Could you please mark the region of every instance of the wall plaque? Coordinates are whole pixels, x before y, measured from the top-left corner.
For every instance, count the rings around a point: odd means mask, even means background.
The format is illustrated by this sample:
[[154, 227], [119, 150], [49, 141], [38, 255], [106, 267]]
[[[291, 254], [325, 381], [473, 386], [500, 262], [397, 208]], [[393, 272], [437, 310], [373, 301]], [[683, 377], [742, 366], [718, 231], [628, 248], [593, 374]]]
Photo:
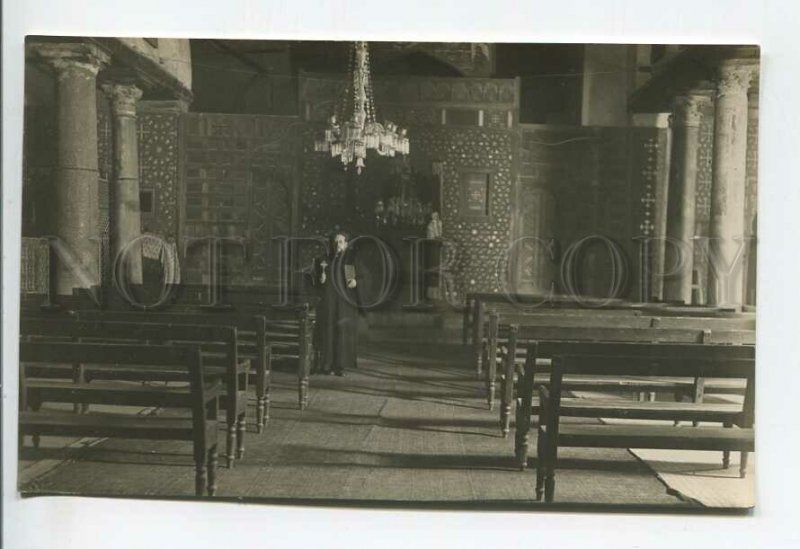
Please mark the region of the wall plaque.
[[490, 217], [491, 173], [484, 171], [478, 171], [476, 172], [464, 172], [461, 177], [462, 191], [461, 215], [467, 217], [473, 217], [486, 218]]

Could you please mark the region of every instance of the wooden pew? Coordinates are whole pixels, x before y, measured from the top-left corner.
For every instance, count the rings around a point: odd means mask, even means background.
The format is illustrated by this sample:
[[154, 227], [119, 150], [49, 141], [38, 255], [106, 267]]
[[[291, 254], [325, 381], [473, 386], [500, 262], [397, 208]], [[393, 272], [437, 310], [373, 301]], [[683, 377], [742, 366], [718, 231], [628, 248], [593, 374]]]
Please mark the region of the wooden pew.
[[[158, 323], [137, 323], [94, 320], [22, 318], [20, 324], [20, 335], [29, 340], [60, 340], [67, 339], [78, 342], [93, 342], [143, 344], [194, 343], [203, 350], [206, 375], [219, 378], [223, 381], [225, 391], [222, 395], [226, 412], [227, 436], [226, 456], [228, 468], [232, 467], [234, 459], [242, 459], [245, 451], [244, 441], [246, 429], [246, 420], [250, 359], [239, 360], [238, 352], [237, 331], [235, 327]], [[102, 365], [78, 365], [66, 365], [73, 372], [65, 371], [57, 366], [52, 366], [43, 372], [41, 367], [34, 370], [34, 377], [49, 377], [64, 378], [64, 373], [71, 374], [74, 382], [87, 383], [93, 380], [170, 381], [185, 379], [185, 372], [159, 368], [155, 371], [139, 367], [125, 368], [118, 367], [106, 368]]]
[[[747, 463], [747, 452], [754, 452], [754, 386], [755, 366], [754, 349], [723, 345], [705, 346], [651, 344], [643, 346], [632, 346], [609, 344], [602, 351], [595, 346], [591, 352], [581, 352], [580, 344], [572, 344], [574, 348], [554, 357], [549, 387], [539, 386], [542, 418], [538, 423], [537, 499], [541, 499], [543, 488], [546, 501], [553, 502], [554, 496], [558, 447], [598, 447], [736, 451], [742, 452], [739, 477], [744, 477]], [[571, 402], [563, 396], [565, 375], [661, 377], [682, 377], [688, 379], [707, 377], [741, 379], [746, 383], [744, 406], [734, 407], [705, 403], [653, 402], [616, 403], [612, 406], [602, 406], [590, 399], [580, 403]], [[562, 424], [560, 418], [566, 415], [595, 418], [622, 418], [643, 420], [702, 421], [723, 423], [721, 427], [709, 426], [693, 427], [657, 424]], [[534, 360], [526, 364], [523, 382], [525, 395], [532, 394], [536, 367]], [[530, 353], [536, 355], [535, 343]], [[750, 350], [750, 357], [741, 356]]]
[[[483, 374], [483, 346], [488, 328], [486, 321], [489, 313], [496, 312], [500, 314], [523, 315], [560, 314], [598, 314], [610, 316], [667, 316], [739, 319], [746, 325], [755, 323], [755, 314], [738, 312], [724, 308], [705, 306], [691, 306], [668, 303], [643, 303], [629, 302], [618, 299], [604, 299], [559, 295], [539, 296], [524, 294], [488, 293], [468, 293], [466, 300], [466, 305], [463, 311], [462, 341], [466, 344], [471, 341], [476, 372], [480, 378]], [[667, 320], [663, 327], [673, 327]]]
[[[575, 342], [587, 343], [592, 342], [641, 343], [725, 344], [755, 346], [755, 331], [727, 331], [713, 332], [701, 329], [637, 328], [617, 328], [593, 326], [566, 328], [527, 326], [510, 326], [511, 335], [504, 363], [504, 377], [502, 385], [502, 404], [500, 414], [501, 429], [504, 436], [508, 434], [514, 396], [514, 381], [517, 370], [520, 348], [525, 349], [523, 360], [527, 361], [527, 344], [537, 342], [541, 345], [537, 358], [540, 369], [546, 368], [554, 352], [563, 349], [560, 345]], [[740, 387], [719, 380], [709, 381], [699, 378], [688, 384], [683, 380], [664, 379], [655, 384], [652, 379], [635, 387], [632, 383], [607, 382], [607, 389], [619, 384], [619, 389], [649, 393], [660, 391], [671, 391], [678, 397], [688, 393], [695, 402], [702, 401], [705, 388], [713, 389], [717, 392], [740, 392]], [[592, 390], [585, 384], [581, 386], [570, 385], [571, 390]]]
[[543, 302], [544, 298], [519, 295], [510, 297], [504, 294], [470, 294], [471, 311], [469, 331], [472, 335], [472, 354], [478, 379], [484, 375], [484, 350], [488, 327], [487, 321], [488, 315], [494, 312], [514, 315], [535, 316], [579, 316], [596, 315], [612, 317], [630, 317], [641, 316], [642, 312], [639, 304], [629, 303], [616, 300], [583, 300], [584, 305], [577, 303], [574, 299], [562, 298]]
[[[691, 339], [685, 342], [744, 344], [755, 345], [754, 321], [737, 319], [682, 317], [669, 317], [666, 323], [662, 317], [646, 317], [612, 319], [590, 316], [568, 322], [564, 319], [553, 318], [550, 325], [540, 319], [524, 318], [522, 323], [505, 326], [500, 324], [500, 316], [493, 312], [489, 320], [488, 359], [490, 367], [487, 377], [487, 389], [491, 409], [494, 397], [494, 378], [496, 374], [491, 368], [500, 363], [502, 368], [500, 420], [503, 434], [508, 434], [515, 380], [525, 360], [526, 342], [536, 340], [563, 340], [602, 341], [605, 336], [613, 337], [607, 341], [627, 341], [615, 339], [629, 333], [631, 329], [677, 331], [666, 335], [667, 341], [683, 332]], [[694, 389], [694, 400], [701, 400], [705, 382], [699, 379]], [[643, 340], [637, 335], [630, 342], [655, 341], [665, 341], [664, 337], [652, 337], [647, 334]], [[498, 347], [501, 341], [507, 341], [506, 353], [499, 353]], [[598, 328], [596, 332], [579, 330]], [[703, 331], [699, 337], [697, 331]], [[682, 342], [678, 339], [672, 342]]]
[[[514, 450], [521, 468], [525, 468], [527, 463], [528, 439], [532, 417], [540, 409], [534, 399], [535, 387], [550, 383], [551, 358], [559, 354], [580, 352], [589, 354], [603, 352], [611, 345], [616, 345], [630, 353], [652, 354], [651, 345], [660, 344], [660, 352], [665, 356], [675, 356], [679, 358], [686, 348], [697, 349], [726, 345], [737, 358], [750, 358], [755, 356], [755, 347], [751, 345], [740, 345], [701, 343], [713, 341], [713, 336], [707, 332], [669, 330], [656, 339], [654, 335], [641, 330], [619, 330], [617, 335], [599, 332], [597, 328], [588, 328], [581, 330], [572, 328], [571, 333], [560, 332], [571, 339], [558, 339], [558, 335], [550, 339], [544, 337], [528, 340], [524, 369], [536, 371], [534, 386], [527, 386], [520, 382], [516, 413]], [[718, 392], [725, 392], [734, 389], [737, 393], [745, 391], [735, 380], [706, 380], [702, 377], [689, 379], [671, 376], [639, 378], [606, 376], [601, 378], [594, 376], [568, 376], [562, 383], [563, 390], [578, 391], [631, 392], [668, 392], [674, 394], [676, 401], [688, 394], [694, 403], [703, 403], [703, 385], [707, 383]], [[723, 454], [723, 463], [728, 463], [729, 455]], [[597, 339], [598, 335], [613, 338], [608, 340]], [[508, 422], [502, 426], [508, 430]], [[736, 339], [729, 334], [728, 340]], [[711, 352], [699, 350], [698, 353]]]
[[539, 295], [512, 293], [499, 293], [471, 292], [466, 295], [462, 324], [462, 341], [465, 345], [476, 341], [476, 331], [479, 330], [479, 325], [485, 314], [492, 310], [506, 309], [521, 312], [530, 312], [568, 309], [583, 310], [604, 309], [608, 310], [639, 309], [641, 305], [618, 299], [602, 299], [583, 297], [579, 299], [574, 296], [558, 295]]
[[200, 311], [210, 314], [227, 314], [236, 313], [255, 314], [265, 317], [267, 336], [272, 346], [273, 361], [295, 363], [298, 382], [299, 405], [302, 410], [307, 406], [310, 374], [316, 365], [316, 357], [314, 340], [315, 311], [317, 300], [314, 296], [293, 296], [294, 302], [290, 304], [281, 304], [276, 288], [246, 287], [240, 286], [222, 289], [220, 300], [222, 304], [218, 306], [203, 305], [203, 297], [208, 289], [196, 287], [183, 288], [184, 298], [177, 308], [190, 312]]
[[94, 310], [83, 310], [72, 313], [79, 319], [112, 322], [182, 324], [205, 326], [224, 326], [236, 328], [237, 332], [238, 354], [241, 359], [250, 359], [254, 379], [257, 403], [256, 423], [258, 433], [262, 432], [269, 419], [269, 410], [271, 371], [271, 346], [266, 334], [266, 322], [262, 316], [251, 314], [241, 314], [235, 313], [210, 315], [197, 312], [192, 313], [136, 311]]
[[[567, 328], [599, 326], [611, 326], [628, 329], [635, 328], [652, 328], [654, 324], [652, 318], [635, 315], [608, 315], [598, 311], [577, 312], [570, 310], [565, 312], [537, 314], [511, 313], [501, 313], [493, 310], [488, 316], [486, 340], [482, 354], [485, 364], [485, 378], [487, 401], [490, 410], [494, 408], [495, 390], [498, 364], [504, 364], [503, 353], [499, 352], [501, 347], [508, 348], [511, 337], [511, 325], [523, 325], [527, 327]], [[507, 404], [504, 399], [502, 404]]]
[[[205, 490], [210, 497], [216, 493], [218, 412], [218, 399], [224, 388], [219, 380], [208, 382], [200, 349], [195, 346], [169, 345], [131, 345], [42, 341], [24, 342], [20, 342], [20, 403], [19, 426], [20, 449], [26, 436], [53, 436], [100, 437], [192, 441], [195, 466], [195, 495], [202, 496]], [[189, 383], [187, 387], [166, 387], [134, 386], [125, 382], [79, 383], [27, 379], [25, 364], [58, 364], [64, 363], [101, 364], [105, 367], [129, 367], [181, 369]], [[40, 409], [44, 402], [100, 404], [110, 406], [133, 406], [178, 408], [192, 411], [189, 417], [168, 417], [97, 413], [78, 414]]]

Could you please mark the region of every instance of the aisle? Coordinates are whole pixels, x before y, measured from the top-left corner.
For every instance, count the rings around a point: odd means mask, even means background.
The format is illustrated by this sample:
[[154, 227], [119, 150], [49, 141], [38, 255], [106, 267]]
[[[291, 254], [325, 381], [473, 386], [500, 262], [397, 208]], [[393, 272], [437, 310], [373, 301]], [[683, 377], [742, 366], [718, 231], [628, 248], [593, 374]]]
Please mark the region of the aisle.
[[[519, 472], [514, 465], [511, 440], [499, 436], [496, 413], [487, 411], [480, 389], [459, 348], [430, 347], [414, 344], [375, 344], [361, 351], [360, 368], [344, 377], [312, 376], [310, 406], [303, 412], [296, 409], [296, 385], [292, 374], [277, 372], [270, 421], [265, 434], [248, 433], [245, 458], [232, 470], [220, 469], [219, 496], [255, 499], [354, 500], [418, 502], [515, 504], [533, 502], [535, 472]], [[115, 495], [185, 496], [193, 493], [193, 473], [190, 444], [108, 440], [79, 453], [56, 468], [21, 487], [27, 494], [46, 492]], [[564, 468], [558, 474], [558, 501], [577, 503], [657, 505], [686, 505], [668, 493], [652, 472], [625, 450], [584, 449], [562, 452]], [[27, 448], [23, 457], [37, 457], [34, 451]]]

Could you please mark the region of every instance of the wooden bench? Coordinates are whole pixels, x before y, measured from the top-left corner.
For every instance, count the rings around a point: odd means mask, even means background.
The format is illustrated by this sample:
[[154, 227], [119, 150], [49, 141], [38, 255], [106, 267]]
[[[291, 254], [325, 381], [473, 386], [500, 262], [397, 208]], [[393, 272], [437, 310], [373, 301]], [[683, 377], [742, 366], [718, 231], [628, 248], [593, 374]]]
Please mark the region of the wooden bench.
[[[224, 389], [220, 380], [209, 382], [205, 370], [201, 350], [196, 346], [170, 345], [133, 345], [44, 341], [24, 342], [20, 344], [20, 403], [19, 426], [20, 449], [26, 435], [32, 435], [36, 441], [42, 436], [98, 437], [192, 441], [195, 466], [195, 495], [202, 496], [205, 490], [212, 497], [216, 492], [218, 413], [218, 400]], [[182, 369], [189, 386], [171, 387], [134, 386], [126, 382], [78, 383], [27, 379], [25, 364], [58, 364], [63, 363], [99, 364], [106, 368], [149, 368]], [[40, 410], [45, 402], [100, 404], [111, 406], [134, 406], [176, 408], [190, 411], [190, 416], [166, 417], [101, 413], [77, 414], [67, 411]]]
[[640, 328], [650, 328], [654, 325], [651, 318], [638, 315], [608, 315], [598, 311], [581, 312], [570, 310], [553, 314], [549, 313], [542, 314], [506, 313], [495, 311], [488, 314], [487, 331], [482, 355], [483, 357], [487, 400], [490, 410], [494, 408], [495, 391], [498, 368], [501, 364], [501, 373], [505, 354], [500, 349], [508, 347], [511, 336], [511, 325], [523, 325], [527, 327], [566, 328], [601, 326], [612, 326], [625, 329]]
[[596, 319], [596, 325], [611, 325], [622, 328], [634, 327], [695, 328], [715, 330], [755, 330], [755, 314], [737, 314], [722, 312], [707, 308], [692, 308], [682, 307], [677, 311], [686, 312], [687, 316], [676, 315], [676, 309], [669, 307], [642, 307], [632, 304], [628, 307], [616, 305], [612, 308], [579, 308], [562, 306], [558, 308], [544, 307], [530, 309], [505, 303], [493, 305], [480, 313], [483, 320], [476, 336], [480, 342], [474, 346], [474, 357], [478, 362], [475, 369], [480, 373], [485, 373], [487, 369], [486, 360], [491, 349], [484, 348], [491, 342], [490, 338], [492, 315], [497, 315], [501, 330], [495, 332], [501, 339], [505, 337], [501, 326], [513, 324], [527, 325], [578, 326], [586, 325], [587, 319]]
[[269, 420], [269, 410], [271, 373], [271, 344], [267, 338], [266, 322], [263, 316], [253, 314], [223, 313], [212, 315], [196, 312], [156, 312], [142, 311], [85, 310], [73, 312], [79, 320], [89, 320], [137, 323], [182, 324], [204, 326], [224, 326], [236, 328], [238, 348], [237, 352], [240, 359], [250, 359], [252, 368], [251, 374], [254, 379], [257, 406], [256, 421], [257, 431], [261, 433]]
[[487, 321], [490, 314], [495, 313], [531, 317], [560, 318], [565, 317], [584, 318], [588, 316], [596, 316], [620, 318], [628, 318], [641, 316], [642, 312], [637, 304], [626, 303], [616, 301], [609, 303], [599, 302], [597, 307], [582, 307], [574, 302], [564, 300], [546, 303], [539, 305], [540, 301], [530, 301], [530, 296], [518, 296], [512, 300], [501, 294], [477, 294], [472, 300], [469, 332], [472, 334], [472, 353], [476, 374], [480, 379], [484, 374], [484, 353], [489, 325]]
[[[593, 329], [585, 329], [590, 335], [581, 340], [579, 332], [570, 333], [572, 340], [543, 339], [528, 341], [524, 371], [534, 371], [536, 376], [531, 387], [520, 382], [516, 411], [514, 452], [521, 468], [526, 468], [528, 448], [528, 438], [533, 415], [538, 414], [539, 408], [535, 399], [536, 387], [549, 385], [552, 357], [565, 353], [583, 353], [592, 354], [606, 352], [613, 344], [631, 354], [638, 353], [647, 356], [652, 353], [652, 346], [657, 343], [635, 333], [619, 333], [617, 343], [592, 340], [598, 332]], [[669, 376], [658, 378], [650, 377], [581, 376], [569, 375], [562, 382], [562, 390], [619, 393], [656, 392], [671, 393], [678, 402], [688, 395], [693, 403], [702, 403], [705, 385], [717, 393], [732, 392], [744, 394], [746, 387], [737, 380], [695, 378], [691, 379]], [[714, 349], [720, 345], [688, 343], [694, 336], [681, 337], [677, 334], [667, 334], [674, 341], [660, 344], [659, 351], [663, 356], [683, 356], [687, 347], [698, 353], [717, 352], [701, 350], [707, 347]], [[750, 345], [730, 345], [728, 353], [739, 358], [754, 358], [756, 348]], [[696, 341], [709, 340], [711, 336], [704, 332]], [[728, 462], [728, 454], [723, 454], [723, 462]], [[692, 420], [695, 425], [700, 420]], [[508, 422], [503, 427], [508, 430]]]
[[[29, 340], [72, 340], [78, 342], [93, 342], [147, 344], [195, 343], [203, 350], [206, 375], [222, 379], [225, 390], [223, 398], [226, 413], [227, 435], [226, 459], [228, 468], [233, 467], [233, 459], [243, 459], [250, 365], [250, 359], [239, 359], [236, 328], [228, 326], [211, 326], [158, 323], [136, 323], [92, 320], [21, 318], [20, 335]], [[154, 370], [138, 367], [129, 368], [79, 365], [52, 365], [48, 368], [33, 368], [32, 377], [71, 378], [77, 383], [86, 383], [95, 380], [158, 381], [166, 382], [185, 379], [185, 372], [160, 368]]]
[[[490, 313], [530, 316], [554, 314], [567, 316], [572, 315], [583, 316], [597, 314], [604, 316], [648, 316], [671, 317], [669, 316], [736, 319], [740, 319], [743, 324], [733, 329], [754, 329], [755, 317], [754, 313], [743, 313], [723, 308], [703, 306], [689, 306], [666, 303], [637, 303], [617, 299], [577, 298], [573, 296], [539, 296], [524, 294], [487, 293], [469, 293], [467, 297], [463, 313], [462, 340], [464, 344], [471, 342], [473, 349], [473, 357], [478, 377], [483, 375], [483, 347], [488, 327], [486, 321]], [[666, 321], [662, 327], [672, 327], [676, 321]]]
[[[559, 447], [653, 448], [657, 449], [741, 451], [740, 478], [745, 476], [748, 452], [754, 451], [754, 391], [755, 357], [741, 357], [747, 349], [724, 345], [706, 346], [652, 344], [632, 347], [618, 344], [607, 344], [603, 352], [595, 346], [590, 353], [580, 353], [580, 343], [572, 347], [577, 354], [560, 354], [554, 357], [549, 387], [539, 385], [541, 419], [538, 423], [536, 495], [539, 500], [544, 489], [546, 502], [554, 500], [555, 474]], [[743, 406], [732, 407], [705, 403], [657, 402], [617, 403], [613, 405], [599, 405], [591, 399], [584, 403], [571, 402], [563, 396], [565, 375], [660, 377], [680, 377], [691, 379], [709, 377], [745, 380], [746, 386]], [[594, 418], [621, 418], [641, 420], [643, 424], [563, 423], [559, 420], [566, 415]], [[534, 361], [526, 365], [523, 381], [525, 394], [532, 392], [536, 367]], [[693, 427], [662, 423], [666, 421], [675, 422], [681, 420], [719, 422], [724, 425]], [[653, 420], [662, 422], [657, 424], [646, 424]]]
[[[507, 435], [514, 390], [514, 382], [525, 360], [526, 345], [527, 341], [556, 341], [561, 340], [584, 341], [700, 343], [755, 344], [755, 331], [735, 327], [750, 324], [737, 322], [726, 323], [727, 319], [713, 318], [675, 318], [679, 322], [664, 324], [661, 317], [638, 317], [642, 322], [632, 319], [618, 319], [614, 322], [597, 323], [604, 318], [587, 317], [582, 321], [571, 322], [569, 326], [561, 326], [562, 320], [554, 319], [552, 325], [525, 318], [525, 324], [499, 325], [499, 316], [493, 313], [490, 317], [487, 360], [490, 366], [487, 376], [487, 392], [490, 409], [494, 399], [496, 368], [498, 363], [502, 366], [500, 419], [502, 432]], [[695, 399], [701, 399], [705, 383], [701, 379], [696, 387]], [[499, 352], [500, 342], [506, 342], [505, 352]], [[645, 330], [645, 335], [632, 333], [635, 329]], [[711, 331], [708, 326], [721, 329]]]
[[243, 314], [256, 314], [265, 318], [267, 337], [271, 343], [273, 361], [294, 363], [297, 372], [299, 407], [303, 410], [307, 405], [311, 370], [315, 369], [316, 359], [314, 340], [314, 331], [316, 299], [309, 296], [295, 296], [296, 300], [291, 304], [284, 305], [279, 302], [277, 291], [273, 288], [245, 287], [223, 288], [220, 298], [221, 306], [206, 306], [201, 303], [207, 289], [201, 288], [189, 287], [182, 290], [184, 298], [177, 308], [189, 312], [201, 311], [212, 315], [238, 313]]

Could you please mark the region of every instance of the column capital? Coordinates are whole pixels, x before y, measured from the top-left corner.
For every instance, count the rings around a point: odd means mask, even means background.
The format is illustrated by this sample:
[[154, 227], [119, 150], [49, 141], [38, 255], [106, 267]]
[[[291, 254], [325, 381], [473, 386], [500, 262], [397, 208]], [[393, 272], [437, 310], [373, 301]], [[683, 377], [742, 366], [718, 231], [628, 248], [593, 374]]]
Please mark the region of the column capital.
[[675, 97], [673, 101], [673, 120], [676, 125], [691, 127], [695, 127], [699, 126], [702, 118], [702, 111], [711, 101], [709, 96], [705, 93], [701, 91], [689, 91]]
[[717, 96], [735, 95], [737, 94], [746, 96], [751, 83], [758, 76], [758, 65], [751, 60], [729, 60], [722, 63], [718, 68]]
[[43, 60], [57, 71], [59, 80], [68, 76], [79, 75], [94, 78], [101, 69], [109, 63], [110, 59], [109, 55], [96, 46], [84, 43], [37, 43], [29, 47], [29, 52]]
[[103, 90], [110, 96], [112, 105], [113, 112], [119, 116], [136, 116], [137, 110], [137, 104], [143, 93], [141, 89], [134, 84], [108, 83], [103, 86]]

